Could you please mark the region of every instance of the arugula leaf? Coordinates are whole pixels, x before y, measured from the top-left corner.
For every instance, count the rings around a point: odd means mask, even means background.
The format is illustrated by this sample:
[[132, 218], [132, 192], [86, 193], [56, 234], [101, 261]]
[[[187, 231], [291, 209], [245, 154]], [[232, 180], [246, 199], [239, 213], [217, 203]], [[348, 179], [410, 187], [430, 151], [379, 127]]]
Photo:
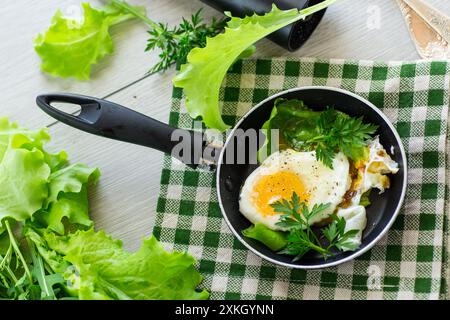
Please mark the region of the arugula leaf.
[[130, 253], [123, 250], [121, 242], [114, 240], [102, 231], [96, 232], [91, 229], [87, 231], [81, 231], [65, 236], [60, 236], [47, 232], [44, 236], [50, 248], [65, 256], [65, 259], [75, 266], [78, 274], [78, 279], [74, 284], [78, 289], [80, 299], [207, 299], [209, 294], [205, 291], [197, 291], [196, 288], [203, 278], [194, 267], [195, 259], [187, 253], [175, 252], [167, 253], [154, 237], [145, 240], [140, 250], [135, 253]]
[[283, 248], [287, 245], [287, 237], [285, 232], [275, 231], [270, 229], [263, 224], [257, 223], [242, 231], [242, 234], [246, 237], [254, 239], [262, 243], [272, 250], [275, 251], [281, 250]]
[[[109, 28], [114, 25], [134, 17], [122, 8], [117, 6], [106, 6], [98, 10], [91, 7], [89, 3], [83, 3], [84, 16], [82, 21], [63, 17], [62, 12], [58, 10], [52, 20], [52, 24], [45, 34], [40, 34], [34, 39], [35, 49], [42, 61], [41, 68], [43, 71], [55, 76], [66, 78], [71, 77], [81, 80], [88, 80], [90, 77], [91, 67], [108, 54], [113, 53], [113, 43], [109, 32]], [[135, 9], [142, 12], [144, 9], [136, 6]]]
[[329, 6], [338, 0], [327, 0], [313, 6], [299, 11], [295, 9], [287, 10], [280, 10], [274, 5], [269, 13], [260, 16], [256, 14], [242, 18], [233, 17], [230, 13], [226, 13], [230, 18], [224, 33], [218, 35], [212, 38], [207, 38], [206, 47], [192, 49], [187, 57], [187, 64], [182, 65], [179, 72], [173, 80], [174, 86], [183, 88], [186, 99], [186, 108], [192, 118], [201, 117], [206, 126], [223, 131], [230, 127], [222, 119], [219, 108], [219, 91], [226, 73], [230, 67], [243, 52], [257, 41], [283, 27], [306, 17]]
[[63, 274], [70, 265], [68, 261], [64, 260], [64, 257], [49, 247], [45, 239], [38, 232], [46, 232], [45, 229], [37, 230], [32, 225], [28, 224], [23, 228], [23, 233], [27, 240], [27, 241], [32, 243], [35, 248], [37, 252], [44, 261], [46, 265], [50, 268], [52, 272], [59, 273]]
[[53, 300], [57, 298], [55, 291], [53, 287], [57, 284], [64, 285], [65, 280], [61, 274], [55, 273], [48, 275], [47, 276], [42, 256], [36, 253], [36, 249], [34, 245], [31, 241], [28, 241], [28, 246], [32, 260], [33, 265], [32, 272], [33, 276], [36, 278], [40, 288], [41, 293], [39, 298], [46, 300]]

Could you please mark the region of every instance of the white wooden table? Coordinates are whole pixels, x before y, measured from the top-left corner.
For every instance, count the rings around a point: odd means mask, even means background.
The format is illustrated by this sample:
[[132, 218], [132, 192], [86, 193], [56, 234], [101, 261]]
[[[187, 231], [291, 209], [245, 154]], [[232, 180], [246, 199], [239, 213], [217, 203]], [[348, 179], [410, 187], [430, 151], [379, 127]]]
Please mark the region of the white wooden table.
[[[47, 92], [62, 91], [104, 97], [165, 122], [169, 115], [172, 71], [145, 77], [145, 73], [157, 59], [157, 53], [144, 52], [147, 37], [146, 26], [137, 21], [130, 21], [112, 29], [116, 52], [95, 67], [92, 80], [87, 82], [55, 79], [41, 73], [39, 69], [39, 59], [34, 51], [32, 39], [40, 32], [46, 30], [57, 7], [68, 15], [76, 13], [82, 0], [2, 0], [0, 11], [0, 116], [8, 116], [22, 125], [36, 128], [48, 125], [53, 139], [51, 146], [53, 150], [66, 149], [72, 161], [99, 167], [102, 173], [100, 185], [91, 192], [92, 215], [97, 227], [104, 229], [115, 237], [123, 240], [126, 247], [133, 250], [138, 248], [142, 238], [151, 234], [158, 192], [162, 155], [156, 151], [87, 134], [55, 122], [36, 107], [34, 102], [36, 95]], [[257, 44], [257, 56], [310, 56], [326, 58], [345, 58], [383, 60], [410, 60], [419, 58], [411, 41], [405, 24], [395, 0], [342, 0], [330, 8], [316, 31], [304, 47], [292, 54], [265, 39]], [[188, 17], [202, 6], [206, 18], [222, 15], [197, 0], [128, 0], [133, 4], [146, 5], [150, 18], [172, 24], [178, 23], [182, 16]], [[446, 0], [427, 0], [438, 8], [450, 15], [450, 2]], [[99, 0], [91, 0], [92, 5], [100, 5]], [[376, 25], [378, 15], [380, 25]]]

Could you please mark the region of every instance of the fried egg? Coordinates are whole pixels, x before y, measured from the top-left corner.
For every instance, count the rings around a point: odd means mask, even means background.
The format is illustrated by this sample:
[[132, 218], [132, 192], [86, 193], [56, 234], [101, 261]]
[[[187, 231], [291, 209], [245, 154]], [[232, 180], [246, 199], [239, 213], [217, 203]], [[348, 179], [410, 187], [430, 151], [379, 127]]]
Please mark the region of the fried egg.
[[241, 190], [239, 202], [240, 211], [251, 223], [261, 223], [274, 230], [284, 230], [276, 224], [280, 220], [281, 214], [275, 211], [270, 205], [282, 199], [290, 200], [294, 191], [299, 196], [301, 201], [305, 201], [310, 208], [316, 204], [330, 203], [328, 208], [312, 219], [311, 223], [313, 224], [326, 218], [334, 212], [343, 199], [352, 182], [349, 174], [350, 166], [349, 160], [341, 153], [336, 154], [333, 163], [333, 169], [326, 166], [321, 162], [317, 160], [315, 151], [309, 152], [298, 152], [290, 149], [271, 154], [246, 180]]
[[299, 152], [289, 149], [274, 153], [265, 160], [246, 180], [241, 190], [239, 201], [240, 212], [252, 223], [261, 223], [271, 229], [285, 231], [282, 227], [278, 226], [282, 213], [275, 212], [271, 204], [283, 199], [290, 200], [294, 192], [307, 204], [310, 209], [316, 204], [330, 204], [328, 208], [313, 218], [310, 223], [315, 224], [321, 222], [334, 213], [339, 217], [343, 217], [346, 221], [345, 231], [358, 230], [357, 234], [348, 240], [357, 245], [361, 244], [362, 234], [367, 225], [366, 208], [360, 204], [362, 195], [372, 189], [378, 189], [380, 194], [391, 185], [388, 174], [394, 174], [398, 172], [398, 165], [389, 155], [379, 141], [379, 137], [368, 142], [365, 158], [355, 162], [351, 161], [342, 153], [336, 154], [333, 163], [333, 169], [326, 166], [321, 162], [317, 160], [315, 151], [309, 152]]

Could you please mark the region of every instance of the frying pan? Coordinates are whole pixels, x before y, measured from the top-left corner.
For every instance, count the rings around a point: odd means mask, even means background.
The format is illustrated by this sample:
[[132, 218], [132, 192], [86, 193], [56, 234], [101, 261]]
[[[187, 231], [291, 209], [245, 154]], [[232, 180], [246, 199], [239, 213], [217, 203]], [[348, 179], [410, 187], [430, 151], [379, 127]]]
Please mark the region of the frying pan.
[[[221, 211], [229, 227], [242, 244], [259, 256], [273, 263], [293, 268], [308, 269], [315, 269], [334, 266], [353, 259], [368, 251], [391, 227], [399, 211], [405, 196], [407, 180], [407, 167], [405, 151], [398, 135], [392, 124], [380, 110], [365, 99], [345, 90], [328, 87], [302, 87], [281, 92], [269, 97], [252, 108], [232, 129], [222, 148], [210, 145], [201, 133], [171, 127], [156, 120], [112, 102], [90, 97], [72, 94], [48, 94], [38, 96], [36, 100], [38, 106], [52, 117], [66, 124], [84, 131], [101, 136], [149, 147], [171, 154], [174, 147], [183, 139], [172, 141], [171, 136], [177, 130], [182, 130], [183, 136], [189, 138], [193, 148], [199, 145], [204, 152], [192, 152], [192, 154], [175, 155], [193, 168], [206, 167], [216, 171], [216, 177], [218, 200]], [[242, 140], [242, 133], [249, 129], [260, 129], [269, 116], [277, 98], [300, 99], [311, 109], [319, 111], [331, 106], [353, 117], [364, 117], [364, 122], [379, 125], [376, 134], [380, 136], [380, 141], [390, 155], [399, 165], [399, 172], [391, 177], [391, 186], [382, 195], [372, 191], [370, 198], [371, 204], [367, 209], [367, 226], [363, 233], [361, 246], [355, 252], [341, 252], [325, 261], [319, 254], [309, 253], [298, 261], [292, 263], [292, 257], [273, 252], [260, 242], [242, 236], [242, 231], [252, 225], [239, 211], [239, 197], [240, 189], [247, 177], [257, 166], [252, 160], [247, 143], [235, 143]], [[52, 105], [55, 101], [80, 105], [82, 111], [77, 115], [67, 113]], [[235, 157], [227, 157], [228, 153], [245, 155], [245, 161], [237, 162]], [[264, 143], [262, 137], [258, 144]]]

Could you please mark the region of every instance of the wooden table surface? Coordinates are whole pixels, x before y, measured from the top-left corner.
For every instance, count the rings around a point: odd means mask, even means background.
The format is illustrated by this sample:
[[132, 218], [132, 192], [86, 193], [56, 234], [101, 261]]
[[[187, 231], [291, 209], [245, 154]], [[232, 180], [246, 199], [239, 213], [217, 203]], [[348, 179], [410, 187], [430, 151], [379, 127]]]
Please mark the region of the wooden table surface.
[[[71, 160], [99, 167], [102, 173], [101, 182], [91, 193], [92, 215], [97, 227], [104, 229], [115, 237], [123, 240], [126, 248], [133, 250], [138, 248], [142, 238], [151, 235], [158, 193], [162, 156], [159, 152], [142, 147], [106, 139], [87, 134], [55, 122], [36, 107], [34, 102], [37, 94], [58, 91], [73, 92], [107, 98], [162, 121], [167, 122], [170, 106], [171, 80], [174, 70], [145, 77], [146, 72], [157, 59], [157, 53], [144, 52], [147, 37], [146, 26], [137, 21], [128, 21], [112, 29], [115, 52], [94, 68], [92, 80], [84, 82], [56, 79], [41, 73], [39, 69], [40, 62], [33, 48], [33, 38], [48, 28], [51, 18], [58, 7], [68, 16], [80, 14], [80, 0], [3, 0], [0, 10], [0, 95], [1, 99], [0, 116], [7, 116], [25, 126], [35, 128], [48, 126], [53, 139], [50, 146], [53, 150], [66, 149]], [[282, 56], [367, 59], [376, 60], [412, 60], [419, 59], [395, 0], [342, 0], [330, 7], [316, 31], [304, 47], [294, 53], [290, 53], [267, 40], [259, 41], [256, 56]], [[133, 4], [146, 6], [149, 18], [175, 25], [183, 16], [187, 17], [203, 6], [206, 18], [222, 15], [197, 0], [128, 0]], [[427, 0], [438, 8], [450, 15], [450, 2], [446, 0]], [[92, 5], [100, 5], [99, 0], [91, 0]]]

